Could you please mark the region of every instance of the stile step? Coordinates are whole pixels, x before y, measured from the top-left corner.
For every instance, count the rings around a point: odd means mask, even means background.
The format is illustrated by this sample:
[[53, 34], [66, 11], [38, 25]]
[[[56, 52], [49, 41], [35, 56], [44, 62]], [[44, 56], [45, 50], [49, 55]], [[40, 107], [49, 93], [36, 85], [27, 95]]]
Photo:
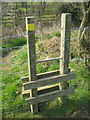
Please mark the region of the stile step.
[[74, 87], [70, 87], [70, 88], [62, 90], [57, 90], [53, 92], [47, 93], [40, 95], [36, 96], [38, 97], [34, 97], [26, 99], [25, 99], [27, 103], [27, 104], [31, 105], [29, 104], [34, 104], [47, 101], [50, 100], [55, 99], [55, 98], [64, 96], [74, 93]]
[[40, 87], [45, 86], [52, 84], [59, 83], [59, 82], [63, 82], [77, 78], [76, 77], [76, 73], [75, 72], [71, 72], [71, 73], [60, 75], [50, 77], [46, 78], [39, 79], [35, 81], [31, 81], [26, 83], [23, 83], [24, 89], [25, 90], [27, 90]]
[[[51, 85], [43, 87], [40, 87], [37, 89], [38, 95], [46, 93], [57, 90], [59, 90], [59, 85], [58, 84], [56, 85]], [[24, 99], [27, 98], [31, 97], [30, 96], [30, 90], [25, 90], [25, 92], [23, 86], [22, 88], [22, 94]]]

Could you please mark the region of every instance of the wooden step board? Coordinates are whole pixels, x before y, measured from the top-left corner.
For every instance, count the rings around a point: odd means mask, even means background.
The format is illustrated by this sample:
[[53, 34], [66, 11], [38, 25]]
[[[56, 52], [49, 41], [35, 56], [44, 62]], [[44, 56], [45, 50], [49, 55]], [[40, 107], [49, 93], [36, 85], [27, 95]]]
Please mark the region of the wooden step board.
[[[38, 95], [41, 94], [49, 92], [56, 90], [60, 89], [59, 88], [59, 87], [60, 86], [56, 85], [51, 86], [53, 85], [50, 86], [40, 87], [37, 89]], [[49, 77], [57, 75], [60, 75], [60, 71], [58, 70], [54, 70], [56, 71], [52, 71], [43, 73], [37, 74], [37, 80], [40, 79]], [[24, 87], [22, 87], [22, 94], [24, 99], [30, 97], [30, 88], [29, 90], [25, 90], [24, 92]], [[21, 77], [21, 79], [22, 83], [26, 83], [29, 82], [29, 76], [24, 76], [26, 77]]]
[[[37, 74], [37, 79], [40, 79], [49, 77], [57, 75], [60, 75], [60, 71], [58, 70], [54, 70], [56, 71], [52, 71], [43, 73]], [[24, 76], [26, 77], [21, 77], [22, 84], [23, 83], [29, 82], [29, 76]]]
[[74, 93], [74, 89], [75, 88], [71, 87], [70, 88], [62, 90], [58, 90], [53, 92], [47, 93], [40, 95], [36, 96], [38, 97], [34, 97], [26, 99], [25, 99], [27, 103], [27, 104], [31, 105], [29, 104], [34, 104], [38, 103], [43, 102], [54, 99], [55, 98], [64, 96]]
[[[58, 84], [56, 85], [51, 85], [43, 87], [41, 87], [37, 88], [38, 95], [50, 92], [57, 90], [59, 90], [59, 85]], [[25, 90], [25, 92], [23, 86], [22, 88], [22, 94], [24, 99], [27, 98], [31, 97], [30, 96], [30, 90]]]
[[31, 89], [40, 87], [45, 86], [52, 84], [59, 83], [59, 82], [63, 82], [77, 78], [76, 77], [76, 73], [75, 72], [71, 72], [71, 73], [60, 75], [50, 77], [46, 78], [39, 79], [35, 81], [32, 81], [24, 83], [23, 82], [24, 90], [30, 90]]

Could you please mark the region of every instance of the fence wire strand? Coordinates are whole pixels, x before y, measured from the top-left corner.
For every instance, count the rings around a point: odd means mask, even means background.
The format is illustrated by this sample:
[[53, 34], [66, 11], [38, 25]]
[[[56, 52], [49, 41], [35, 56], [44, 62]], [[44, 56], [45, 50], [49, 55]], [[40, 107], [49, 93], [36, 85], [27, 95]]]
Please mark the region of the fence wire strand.
[[[6, 50], [11, 49], [15, 49], [24, 47], [26, 45], [22, 46], [20, 46], [10, 47], [0, 49], [3, 50], [8, 49]], [[84, 38], [77, 38], [73, 39], [64, 39], [67, 41], [68, 40], [72, 41], [77, 40], [82, 40]], [[35, 46], [35, 44], [31, 44], [33, 45], [28, 45], [31, 46]], [[86, 39], [90, 38], [90, 37], [85, 37], [85, 39]], [[44, 40], [47, 41], [49, 40]], [[44, 41], [43, 39], [42, 41]]]
[[[28, 33], [26, 32], [23, 34], [15, 35], [11, 36], [3, 37], [5, 38], [0, 38], [0, 40], [3, 40], [9, 38], [13, 38], [21, 36], [24, 36], [29, 34], [33, 34], [33, 32]], [[90, 27], [90, 26], [86, 26], [88, 27], [83, 27], [73, 28], [69, 30], [71, 31], [72, 30], [76, 30], [85, 29], [89, 29]], [[66, 30], [66, 31], [70, 31], [68, 30], [70, 29]]]

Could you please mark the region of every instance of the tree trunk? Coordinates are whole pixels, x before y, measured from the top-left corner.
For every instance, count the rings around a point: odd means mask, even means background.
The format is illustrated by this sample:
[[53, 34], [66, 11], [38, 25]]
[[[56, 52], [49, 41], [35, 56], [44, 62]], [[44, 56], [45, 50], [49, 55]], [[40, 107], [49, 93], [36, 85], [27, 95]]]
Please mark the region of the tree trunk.
[[89, 39], [85, 38], [90, 36], [88, 35], [89, 31], [89, 27], [88, 29], [83, 28], [89, 26], [89, 21], [90, 9], [89, 4], [90, 6], [90, 2], [83, 2], [81, 3], [82, 5], [83, 13], [83, 17], [80, 27], [82, 29], [79, 29], [78, 38], [79, 38], [78, 42], [79, 52], [79, 57], [80, 55], [80, 51], [81, 47], [85, 47], [83, 48], [86, 49], [87, 53], [86, 52], [84, 53], [88, 55], [88, 65], [87, 63], [86, 59], [87, 60], [85, 56], [85, 64], [90, 74], [90, 68], [89, 64], [90, 58], [90, 50], [89, 43]]
[[[90, 3], [88, 2], [82, 2], [81, 5], [82, 3], [83, 15], [82, 21], [80, 27], [82, 29], [79, 29], [78, 38], [79, 38], [78, 43], [78, 45], [79, 49], [80, 50], [83, 45], [83, 44], [85, 41], [85, 37], [86, 29], [83, 28], [86, 27], [89, 25], [89, 21], [88, 20], [90, 12], [90, 8], [88, 4]], [[80, 51], [79, 51], [79, 55], [80, 55]]]

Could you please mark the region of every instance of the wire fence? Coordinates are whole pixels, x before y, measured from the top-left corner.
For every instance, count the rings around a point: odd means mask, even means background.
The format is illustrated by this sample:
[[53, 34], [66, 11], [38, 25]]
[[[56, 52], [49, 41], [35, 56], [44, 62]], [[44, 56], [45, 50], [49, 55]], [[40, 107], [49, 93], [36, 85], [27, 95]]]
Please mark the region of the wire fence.
[[[6, 50], [11, 49], [15, 49], [23, 47], [24, 46], [14, 46], [16, 47], [12, 47], [2, 48], [2, 50], [8, 49]], [[68, 40], [72, 41], [76, 40], [80, 40], [84, 38], [76, 38], [74, 39], [64, 39], [67, 41]], [[28, 45], [30, 46], [34, 46], [36, 44], [31, 44], [33, 45]], [[85, 37], [85, 39], [86, 39], [90, 37]], [[43, 41], [44, 41], [44, 40], [43, 39]], [[46, 40], [45, 39], [45, 41], [46, 41]]]
[[[5, 77], [4, 83], [3, 81], [0, 86], [2, 86], [2, 106], [3, 104], [2, 108], [1, 108], [3, 112], [2, 111], [2, 115], [11, 114], [15, 112], [30, 110], [29, 106], [30, 108], [30, 106], [26, 104], [22, 97], [18, 98], [14, 97], [15, 99], [12, 100], [12, 99], [8, 97], [6, 97], [12, 93], [10, 92], [14, 92], [11, 94], [16, 94], [16, 91], [18, 95], [21, 94], [21, 90], [20, 89], [18, 90], [18, 89], [15, 91], [8, 92], [4, 91], [5, 87], [8, 87], [10, 85], [15, 85], [17, 86], [19, 84], [21, 88], [22, 84], [20, 78], [22, 76], [23, 74], [22, 75], [23, 71], [23, 70], [22, 68], [21, 72], [21, 76], [19, 75], [18, 79], [16, 78], [15, 78], [14, 82], [15, 80], [15, 84], [12, 79], [14, 79], [12, 78], [16, 76], [11, 76], [14, 75], [20, 74], [20, 72], [20, 71], [11, 72], [11, 70], [10, 73], [5, 73], [4, 72], [5, 69], [3, 69], [2, 76], [3, 79]], [[49, 62], [47, 61], [59, 60], [63, 58], [60, 57], [57, 57], [53, 58], [48, 58], [50, 59], [36, 61], [36, 63]], [[83, 58], [77, 57], [79, 58], [71, 59], [69, 61], [74, 63], [78, 69], [81, 69], [76, 62], [75, 64], [75, 61], [79, 61], [84, 62]], [[29, 33], [25, 33], [23, 34], [10, 36], [2, 38], [0, 38], [0, 40], [8, 39], [9, 38], [13, 38], [26, 35]], [[10, 47], [2, 48], [2, 52], [3, 50], [7, 50], [11, 49], [9, 50], [21, 48], [24, 46], [16, 46], [14, 47]], [[85, 29], [89, 29], [90, 26], [82, 28], [73, 28], [70, 30], [76, 30]], [[11, 77], [11, 81], [10, 81], [7, 83], [5, 83], [6, 78], [7, 79], [6, 75], [7, 76]], [[27, 64], [28, 64], [27, 58], [23, 59], [25, 60], [20, 60], [20, 62]], [[8, 62], [10, 63], [10, 67], [12, 67], [12, 69], [15, 65], [16, 64], [12, 61]], [[79, 38], [74, 38], [76, 39], [65, 39], [68, 40], [72, 41], [76, 40], [79, 40]], [[24, 73], [27, 72], [28, 75], [28, 65], [27, 68], [26, 66], [27, 70], [24, 70]], [[21, 104], [18, 102], [20, 101], [22, 100], [24, 102]], [[15, 105], [11, 105], [12, 103], [15, 104], [17, 101], [17, 104]], [[76, 83], [75, 85], [80, 85], [80, 83]], [[90, 37], [86, 37], [85, 39], [89, 38]], [[82, 49], [87, 49], [83, 47]], [[34, 34], [32, 33], [30, 32], [30, 34]], [[7, 71], [8, 72], [9, 70], [6, 69]], [[18, 66], [19, 68], [21, 67], [19, 66]], [[21, 107], [21, 109], [18, 108]], [[90, 48], [90, 47], [86, 47], [89, 48]], [[53, 63], [56, 64], [58, 63]], [[80, 77], [82, 76], [81, 74]], [[9, 111], [7, 110], [10, 109]], [[80, 39], [82, 39], [81, 37]], [[38, 55], [37, 53], [36, 55]], [[20, 90], [20, 93], [19, 91]], [[18, 109], [20, 110], [17, 110]]]
[[[7, 37], [0, 38], [0, 40], [3, 40], [9, 38], [13, 38], [21, 36], [24, 36], [28, 34], [33, 34], [33, 32], [28, 33], [26, 32], [23, 34], [15, 35], [11, 36], [7, 36]], [[88, 27], [83, 27], [73, 28], [69, 30], [71, 31], [72, 30], [76, 30], [85, 29], [89, 29], [90, 27], [90, 26], [86, 26]], [[70, 31], [68, 30], [67, 30], [65, 31]], [[78, 38], [77, 37], [77, 39], [78, 39]]]

